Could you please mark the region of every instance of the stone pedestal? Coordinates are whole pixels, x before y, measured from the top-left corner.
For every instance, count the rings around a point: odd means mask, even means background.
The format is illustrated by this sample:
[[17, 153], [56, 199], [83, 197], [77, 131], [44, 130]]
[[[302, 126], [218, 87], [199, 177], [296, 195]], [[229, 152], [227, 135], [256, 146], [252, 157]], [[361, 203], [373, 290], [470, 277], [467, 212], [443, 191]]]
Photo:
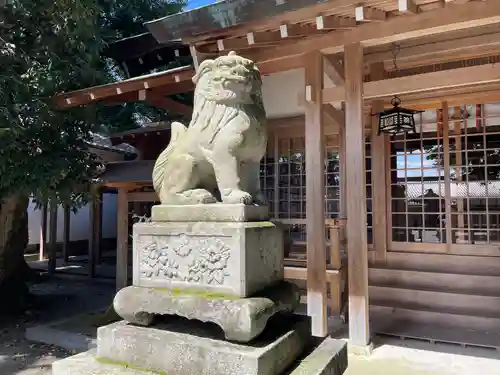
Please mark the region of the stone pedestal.
[[[124, 368], [123, 374], [133, 374], [137, 370], [160, 374], [179, 375], [280, 375], [299, 357], [311, 338], [309, 319], [292, 314], [300, 300], [300, 293], [296, 285], [283, 281], [283, 232], [269, 221], [247, 221], [267, 218], [267, 208], [220, 204], [193, 206], [156, 206], [153, 210], [153, 223], [134, 224], [133, 259], [133, 285], [118, 292], [114, 301], [115, 310], [125, 320], [99, 329], [96, 354], [67, 359], [54, 366], [54, 375], [116, 373], [118, 367]], [[73, 370], [85, 362], [94, 371]]]
[[134, 225], [134, 234], [133, 285], [144, 287], [195, 290], [199, 290], [209, 293], [216, 293], [230, 297], [247, 297], [274, 283], [283, 280], [283, 233], [273, 223], [266, 222], [152, 222]]

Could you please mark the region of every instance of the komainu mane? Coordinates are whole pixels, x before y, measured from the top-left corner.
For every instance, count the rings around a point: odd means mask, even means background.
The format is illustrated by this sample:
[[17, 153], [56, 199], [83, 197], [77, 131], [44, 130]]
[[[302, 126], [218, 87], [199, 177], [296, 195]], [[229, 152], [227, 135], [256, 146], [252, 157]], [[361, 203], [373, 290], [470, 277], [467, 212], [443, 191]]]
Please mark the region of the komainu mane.
[[172, 133], [170, 143], [157, 159], [153, 172], [153, 184], [162, 204], [181, 205], [215, 203], [220, 200], [225, 203], [264, 204], [264, 197], [260, 189], [260, 161], [265, 154], [267, 141], [266, 119], [261, 90], [262, 82], [259, 70], [253, 62], [232, 52], [229, 55], [203, 61], [193, 79], [196, 86], [194, 96], [194, 105], [192, 119], [187, 129], [183, 124], [176, 122], [172, 123]]

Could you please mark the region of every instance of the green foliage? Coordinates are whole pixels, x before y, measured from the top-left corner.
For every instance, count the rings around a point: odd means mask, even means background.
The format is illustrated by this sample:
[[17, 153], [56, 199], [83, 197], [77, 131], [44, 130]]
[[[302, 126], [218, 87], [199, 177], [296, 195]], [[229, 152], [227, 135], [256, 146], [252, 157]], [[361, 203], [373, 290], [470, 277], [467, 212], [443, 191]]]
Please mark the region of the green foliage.
[[180, 10], [184, 2], [152, 0], [12, 0], [0, 9], [0, 176], [0, 201], [13, 194], [33, 195], [40, 201], [55, 196], [61, 201], [77, 207], [85, 202], [89, 180], [97, 174], [101, 166], [87, 150], [85, 143], [89, 138], [89, 132], [97, 130], [103, 125], [122, 125], [129, 128], [134, 126], [136, 107], [121, 106], [109, 107], [97, 106], [61, 111], [52, 108], [50, 98], [55, 94], [110, 82], [116, 79], [111, 66], [100, 54], [102, 47], [114, 40], [146, 31], [142, 23]]
[[77, 204], [84, 198], [81, 192], [86, 190], [85, 185], [100, 166], [86, 150], [84, 143], [93, 127], [94, 122], [88, 111], [80, 109], [61, 113], [51, 108], [49, 98], [58, 92], [78, 89], [81, 82], [102, 82], [103, 72], [94, 68], [99, 58], [99, 29], [96, 21], [99, 10], [93, 0], [13, 0], [0, 10], [0, 60], [0, 175], [0, 200], [13, 194], [34, 194], [37, 199], [44, 199], [57, 193], [61, 201], [70, 198]]

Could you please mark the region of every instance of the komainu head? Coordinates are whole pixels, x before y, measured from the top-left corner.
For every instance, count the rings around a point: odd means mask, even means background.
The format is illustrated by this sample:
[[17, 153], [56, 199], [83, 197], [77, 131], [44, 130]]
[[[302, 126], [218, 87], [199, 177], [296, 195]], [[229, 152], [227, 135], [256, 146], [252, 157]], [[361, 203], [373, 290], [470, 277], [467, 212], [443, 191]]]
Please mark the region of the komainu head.
[[262, 82], [259, 70], [253, 61], [237, 55], [231, 51], [228, 55], [219, 57], [213, 60], [205, 60], [200, 65], [197, 74], [192, 78], [196, 86], [195, 94], [200, 95], [209, 100], [221, 103], [257, 104], [260, 105], [262, 101], [262, 97], [261, 90]]

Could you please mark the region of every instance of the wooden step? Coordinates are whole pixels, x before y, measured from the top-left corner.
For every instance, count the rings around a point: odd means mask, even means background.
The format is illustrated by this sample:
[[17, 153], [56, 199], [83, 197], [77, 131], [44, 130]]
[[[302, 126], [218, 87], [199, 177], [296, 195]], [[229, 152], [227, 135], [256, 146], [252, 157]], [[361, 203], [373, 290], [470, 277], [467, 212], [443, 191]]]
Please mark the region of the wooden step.
[[[500, 276], [500, 257], [468, 256], [433, 254], [410, 253], [404, 252], [388, 252], [386, 267], [396, 269], [420, 270], [421, 271], [438, 272], [455, 273], [475, 275], [479, 275]], [[378, 266], [375, 262], [372, 266]]]
[[370, 285], [385, 286], [391, 286], [400, 288], [417, 289], [437, 289], [444, 292], [450, 292], [483, 295], [493, 295], [500, 296], [500, 276], [467, 275], [465, 274], [434, 272], [427, 272], [423, 271], [395, 269], [378, 267], [369, 269], [369, 281]]
[[441, 311], [453, 311], [465, 315], [475, 315], [497, 317], [500, 319], [500, 296], [493, 296], [451, 293], [438, 290], [408, 289], [388, 286], [370, 285], [369, 290], [369, 295], [370, 301], [377, 305], [393, 304], [396, 303], [406, 306], [412, 306], [418, 309], [430, 310], [437, 309]]
[[411, 306], [398, 304], [395, 303], [382, 305], [383, 301], [379, 301], [380, 305], [376, 305], [370, 302], [370, 319], [385, 318], [383, 319], [408, 321], [417, 324], [422, 324], [437, 325], [449, 328], [456, 328], [474, 331], [487, 331], [498, 332], [500, 325], [500, 318], [481, 316], [474, 316], [461, 314], [457, 312], [419, 309]]
[[379, 314], [375, 313], [371, 318], [371, 328], [373, 333], [398, 337], [404, 339], [416, 339], [429, 341], [433, 343], [438, 342], [445, 343], [458, 344], [464, 346], [474, 346], [495, 349], [500, 349], [500, 329], [494, 332], [490, 331], [480, 330], [461, 329], [456, 327], [446, 327], [441, 325], [421, 324], [406, 320], [390, 319], [384, 314]]

